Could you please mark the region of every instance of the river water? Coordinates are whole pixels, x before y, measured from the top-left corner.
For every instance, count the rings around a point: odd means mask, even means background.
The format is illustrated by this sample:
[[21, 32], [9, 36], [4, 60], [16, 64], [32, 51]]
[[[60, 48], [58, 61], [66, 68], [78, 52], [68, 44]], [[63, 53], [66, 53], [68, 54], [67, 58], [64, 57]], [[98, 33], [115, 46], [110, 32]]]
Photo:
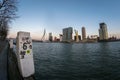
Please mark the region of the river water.
[[42, 43], [34, 42], [33, 44], [33, 48], [35, 67], [35, 76], [36, 80], [120, 80], [120, 42], [113, 42], [95, 43], [69, 43], [71, 44], [65, 43]]

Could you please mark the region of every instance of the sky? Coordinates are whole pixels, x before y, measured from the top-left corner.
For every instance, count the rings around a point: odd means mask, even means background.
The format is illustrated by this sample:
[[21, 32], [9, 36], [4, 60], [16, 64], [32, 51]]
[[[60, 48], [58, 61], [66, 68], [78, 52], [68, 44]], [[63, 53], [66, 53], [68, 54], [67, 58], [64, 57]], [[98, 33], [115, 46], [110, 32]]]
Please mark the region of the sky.
[[[81, 27], [83, 27], [83, 25], [86, 29], [86, 34], [89, 35], [98, 35], [99, 23], [104, 22], [107, 24], [108, 31], [109, 35], [113, 35], [115, 34], [120, 35], [120, 0], [18, 0], [18, 10], [17, 14], [19, 17], [10, 24], [10, 28], [9, 37], [15, 38], [17, 34], [18, 31], [25, 31], [30, 32], [32, 38], [35, 39], [40, 40], [43, 34], [45, 28], [46, 30], [46, 36], [48, 36], [48, 33], [52, 32], [53, 36], [59, 36], [59, 34], [62, 34], [62, 29], [68, 27], [73, 27], [73, 31], [74, 29], [78, 30], [78, 32], [81, 36]], [[73, 33], [74, 35], [74, 32]]]

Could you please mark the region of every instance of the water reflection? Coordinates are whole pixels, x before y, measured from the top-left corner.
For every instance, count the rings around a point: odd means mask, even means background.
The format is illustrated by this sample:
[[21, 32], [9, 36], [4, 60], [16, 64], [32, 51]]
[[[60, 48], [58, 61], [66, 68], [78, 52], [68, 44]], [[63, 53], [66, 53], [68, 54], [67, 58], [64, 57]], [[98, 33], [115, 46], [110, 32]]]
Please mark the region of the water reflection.
[[[118, 52], [120, 47], [119, 42], [117, 43], [98, 43], [80, 44], [72, 44], [54, 43], [33, 43], [34, 47], [34, 51], [33, 49], [35, 62], [36, 73], [35, 75], [37, 80], [114, 80], [120, 78], [120, 66], [119, 60], [120, 62], [120, 54], [117, 54], [120, 52]], [[116, 47], [117, 45], [117, 49]]]

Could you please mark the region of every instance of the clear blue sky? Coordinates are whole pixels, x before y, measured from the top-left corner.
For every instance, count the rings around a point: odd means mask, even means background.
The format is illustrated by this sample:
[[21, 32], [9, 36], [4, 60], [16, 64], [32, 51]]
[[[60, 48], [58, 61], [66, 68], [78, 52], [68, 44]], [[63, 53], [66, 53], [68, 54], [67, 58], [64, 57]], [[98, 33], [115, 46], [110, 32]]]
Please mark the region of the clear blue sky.
[[26, 31], [31, 32], [31, 34], [32, 38], [36, 39], [40, 39], [43, 34], [44, 29], [46, 29], [47, 33], [52, 32], [53, 36], [57, 36], [62, 33], [62, 29], [70, 26], [78, 30], [78, 31], [81, 36], [81, 28], [83, 25], [86, 29], [87, 35], [98, 34], [99, 23], [101, 22], [105, 22], [107, 25], [109, 34], [120, 34], [120, 0], [19, 0], [18, 8], [18, 12], [17, 13], [19, 17], [19, 18], [12, 22], [9, 35], [9, 37], [15, 37], [18, 31]]

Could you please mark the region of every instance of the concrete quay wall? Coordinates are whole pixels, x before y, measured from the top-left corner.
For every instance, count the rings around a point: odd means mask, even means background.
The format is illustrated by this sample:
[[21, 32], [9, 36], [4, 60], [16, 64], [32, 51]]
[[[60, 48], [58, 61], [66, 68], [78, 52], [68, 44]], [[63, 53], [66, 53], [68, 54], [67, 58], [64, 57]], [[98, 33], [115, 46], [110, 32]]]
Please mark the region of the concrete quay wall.
[[21, 74], [20, 73], [18, 66], [18, 63], [16, 55], [14, 51], [13, 52], [13, 48], [11, 49], [9, 44], [8, 43], [8, 48], [7, 57], [8, 61], [7, 59], [8, 63], [8, 80], [35, 80], [34, 76], [26, 77], [28, 78], [23, 78]]

